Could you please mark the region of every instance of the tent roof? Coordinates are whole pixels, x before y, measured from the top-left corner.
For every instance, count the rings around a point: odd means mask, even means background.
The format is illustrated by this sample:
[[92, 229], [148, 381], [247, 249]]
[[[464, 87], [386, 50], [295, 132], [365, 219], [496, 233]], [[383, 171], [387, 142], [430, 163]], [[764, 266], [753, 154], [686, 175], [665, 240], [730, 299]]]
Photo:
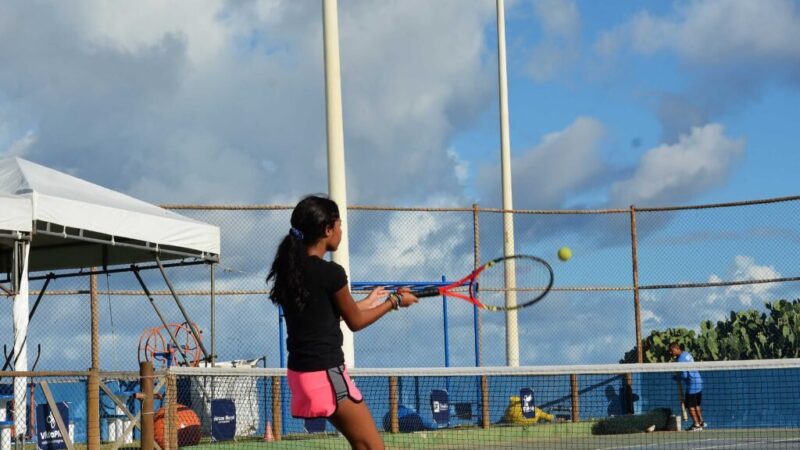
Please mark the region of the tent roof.
[[[20, 158], [0, 159], [0, 239], [11, 232], [28, 233], [32, 238], [30, 271], [48, 270], [133, 263], [152, 260], [155, 251], [163, 260], [190, 257], [217, 261], [220, 250], [220, 233], [218, 227], [194, 220], [123, 194]], [[0, 253], [5, 249], [0, 241]], [[0, 267], [4, 264], [0, 257]]]
[[30, 200], [26, 199], [7, 195], [0, 193], [0, 235], [18, 235], [19, 232], [28, 233], [32, 230], [32, 224], [31, 217], [32, 217]]

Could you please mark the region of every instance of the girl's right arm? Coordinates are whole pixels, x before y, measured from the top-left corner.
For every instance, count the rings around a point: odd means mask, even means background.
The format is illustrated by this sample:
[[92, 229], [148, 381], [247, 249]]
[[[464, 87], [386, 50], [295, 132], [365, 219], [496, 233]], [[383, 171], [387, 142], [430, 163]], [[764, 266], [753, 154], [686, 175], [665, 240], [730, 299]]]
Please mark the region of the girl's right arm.
[[[417, 298], [411, 294], [409, 288], [404, 288], [393, 294], [394, 298], [386, 301], [379, 305], [369, 309], [361, 309], [353, 298], [347, 285], [346, 285], [334, 294], [334, 299], [343, 319], [351, 331], [358, 331], [368, 326], [376, 321], [387, 313], [395, 308], [396, 302], [399, 302], [399, 307], [406, 307], [418, 302]], [[370, 293], [370, 296], [376, 295], [380, 292], [384, 292], [382, 288], [377, 288]]]

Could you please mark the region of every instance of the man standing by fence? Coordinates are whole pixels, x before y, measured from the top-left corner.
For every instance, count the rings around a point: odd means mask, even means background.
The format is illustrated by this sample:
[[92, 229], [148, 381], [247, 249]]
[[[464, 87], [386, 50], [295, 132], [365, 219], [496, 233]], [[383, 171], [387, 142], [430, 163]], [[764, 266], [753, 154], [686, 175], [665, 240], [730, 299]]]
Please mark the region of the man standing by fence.
[[[685, 405], [688, 409], [693, 421], [692, 426], [686, 431], [702, 431], [706, 426], [702, 416], [701, 408], [703, 383], [702, 378], [699, 372], [694, 370], [680, 372], [676, 377], [684, 384], [685, 399], [684, 399]], [[695, 361], [689, 352], [683, 350], [677, 342], [672, 342], [669, 346], [669, 351], [672, 356], [676, 358], [676, 362], [681, 363], [691, 363]]]

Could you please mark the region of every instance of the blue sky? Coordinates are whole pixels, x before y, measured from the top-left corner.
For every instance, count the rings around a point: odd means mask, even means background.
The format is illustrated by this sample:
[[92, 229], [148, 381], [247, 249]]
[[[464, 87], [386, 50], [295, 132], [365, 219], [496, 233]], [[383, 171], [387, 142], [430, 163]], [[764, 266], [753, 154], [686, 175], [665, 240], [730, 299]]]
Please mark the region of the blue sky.
[[[305, 193], [327, 191], [320, 1], [139, 1], [134, 12], [129, 4], [92, 0], [70, 5], [20, 1], [4, 2], [0, 16], [0, 156], [19, 156], [155, 203], [289, 204]], [[596, 208], [711, 203], [796, 195], [798, 117], [800, 93], [800, 4], [792, 0], [728, 0], [640, 2], [518, 0], [506, 2], [509, 97], [515, 207], [530, 209]], [[495, 0], [410, 0], [391, 2], [339, 0], [348, 199], [351, 203], [396, 206], [500, 206], [499, 138]], [[643, 265], [669, 282], [740, 278], [759, 274], [792, 276], [791, 251], [780, 238], [782, 226], [797, 234], [778, 209], [764, 216], [712, 214], [708, 224], [689, 214], [651, 223]], [[382, 224], [364, 223], [360, 236], [351, 237], [355, 278], [385, 276], [419, 278], [432, 271], [459, 274], [465, 269], [446, 255], [466, 250], [447, 225], [422, 216], [410, 231], [400, 215]], [[608, 238], [618, 224], [570, 218], [560, 222], [518, 224], [520, 235], [545, 227], [530, 250], [549, 255], [567, 241], [577, 254], [570, 265], [559, 266], [559, 278], [573, 283], [628, 283], [627, 248]], [[244, 225], [224, 244], [226, 261], [249, 274], [250, 288], [259, 289], [264, 261], [247, 256], [263, 228], [284, 226], [282, 216]], [[710, 315], [793, 291], [767, 290], [746, 292], [720, 290], [700, 296]], [[648, 306], [649, 327], [692, 324], [669, 309], [669, 293]], [[552, 363], [565, 346], [553, 339], [527, 361]], [[589, 347], [569, 357], [569, 362], [611, 362], [619, 351], [602, 356]], [[596, 341], [628, 350], [613, 329]], [[379, 256], [399, 248], [411, 257], [399, 263]], [[432, 238], [441, 244], [435, 255], [418, 249]], [[772, 240], [752, 240], [757, 228], [773, 230]], [[738, 240], [719, 239], [727, 232], [738, 232]], [[700, 240], [702, 247], [688, 245], [687, 236]], [[272, 251], [270, 240], [259, 257]]]
[[[765, 37], [776, 22], [797, 20], [796, 4], [791, 2], [704, 2], [615, 3], [581, 2], [515, 2], [507, 9], [512, 150], [518, 155], [538, 146], [543, 135], [564, 128], [578, 116], [596, 118], [607, 131], [596, 149], [621, 177], [628, 170], [635, 170], [643, 156], [659, 145], [674, 143], [678, 135], [691, 133], [691, 127], [717, 124], [724, 127], [724, 136], [745, 142], [740, 159], [726, 168], [715, 182], [676, 198], [671, 203], [715, 202], [792, 195], [794, 191], [789, 180], [797, 167], [794, 146], [800, 132], [793, 124], [798, 102], [798, 71], [789, 61], [798, 49], [795, 43], [777, 41], [796, 35], [796, 31], [777, 26], [788, 34]], [[497, 137], [497, 107], [485, 111], [477, 126], [456, 137], [457, 148], [468, 148], [476, 139], [488, 147]], [[702, 40], [706, 36], [690, 34], [701, 21], [725, 23], [712, 38], [729, 44], [706, 49]], [[651, 29], [636, 31], [646, 25], [669, 28], [661, 37]], [[752, 21], [736, 20], [756, 9]], [[614, 50], [601, 51], [601, 44], [612, 41]], [[571, 203], [568, 195], [560, 206]], [[555, 56], [546, 53], [553, 46]], [[790, 15], [777, 17], [788, 9]], [[487, 36], [494, 46], [494, 35]], [[650, 38], [649, 49], [642, 49]], [[686, 40], [677, 44], [669, 39]], [[602, 194], [593, 198], [602, 202]], [[559, 25], [547, 26], [548, 20]]]
[[[324, 189], [324, 102], [321, 59], [321, 9], [316, 1], [195, 2], [184, 17], [184, 5], [145, 2], [138, 13], [98, 0], [74, 9], [45, 7], [35, 2], [10, 2], [1, 23], [3, 68], [0, 72], [0, 155], [21, 155], [155, 202], [287, 202], [306, 192]], [[518, 0], [506, 2], [512, 153], [519, 165], [515, 203], [525, 207], [615, 206], [630, 201], [643, 205], [741, 200], [793, 194], [794, 145], [800, 132], [793, 124], [798, 97], [798, 7], [792, 0], [724, 0], [657, 2], [615, 2]], [[495, 6], [492, 0], [378, 3], [346, 0], [339, 2], [349, 196], [355, 203], [462, 205], [477, 201], [487, 206], [499, 203]], [[366, 164], [395, 169], [400, 178], [433, 173], [409, 186], [373, 186]], [[684, 187], [678, 193], [668, 184], [644, 197], [629, 194], [654, 173], [674, 174]], [[659, 146], [672, 146], [708, 127], [720, 127], [717, 135], [664, 150], [665, 156], [648, 169], [643, 163]], [[545, 198], [529, 191], [530, 184], [551, 186]], [[591, 169], [568, 163], [571, 156], [594, 164]], [[546, 136], [561, 136], [549, 149], [542, 148]], [[707, 163], [704, 181], [692, 174]], [[298, 183], [298, 173], [317, 174]]]

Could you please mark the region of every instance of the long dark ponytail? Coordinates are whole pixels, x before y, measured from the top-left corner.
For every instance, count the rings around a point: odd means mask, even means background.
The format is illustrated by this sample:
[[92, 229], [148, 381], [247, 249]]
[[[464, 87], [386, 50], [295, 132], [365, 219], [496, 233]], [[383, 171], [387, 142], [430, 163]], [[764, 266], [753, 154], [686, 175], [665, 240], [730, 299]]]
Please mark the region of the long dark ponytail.
[[281, 242], [278, 248], [269, 273], [266, 279], [267, 283], [272, 282], [270, 297], [273, 303], [286, 307], [292, 302], [302, 309], [309, 294], [308, 289], [304, 283], [307, 261], [307, 247], [312, 245], [325, 236], [326, 229], [334, 226], [340, 216], [337, 204], [328, 198], [320, 195], [312, 195], [304, 198], [297, 204], [292, 213], [291, 220], [291, 229]]

